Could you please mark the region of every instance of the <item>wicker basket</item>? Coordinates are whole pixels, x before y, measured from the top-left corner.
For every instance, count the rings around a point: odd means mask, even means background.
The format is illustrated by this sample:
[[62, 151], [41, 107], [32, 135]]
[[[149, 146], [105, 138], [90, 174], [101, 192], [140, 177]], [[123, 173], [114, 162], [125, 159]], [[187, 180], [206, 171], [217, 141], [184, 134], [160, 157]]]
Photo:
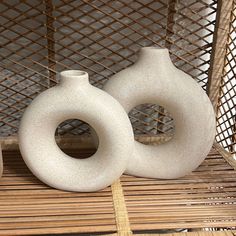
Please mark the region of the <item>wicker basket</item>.
[[[129, 0], [112, 1], [108, 0], [20, 0], [2, 0], [0, 4], [0, 71], [0, 132], [4, 161], [4, 175], [0, 182], [0, 235], [17, 235], [76, 233], [129, 235], [136, 234], [174, 233], [178, 234], [227, 235], [236, 235], [236, 217], [236, 103], [236, 0], [141, 0], [137, 1]], [[207, 92], [212, 102], [217, 115], [217, 129], [216, 142], [204, 163], [190, 175], [176, 180], [156, 180], [124, 176], [110, 187], [95, 193], [73, 193], [56, 190], [44, 185], [30, 173], [19, 154], [16, 135], [20, 119], [24, 110], [36, 95], [57, 83], [56, 73], [67, 68], [88, 70], [92, 84], [101, 87], [110, 76], [134, 63], [138, 51], [141, 47], [152, 45], [166, 47], [170, 50], [172, 59], [177, 67], [194, 77]], [[137, 138], [141, 142], [154, 144], [168, 140], [174, 132], [173, 121], [168, 112], [157, 104], [144, 104], [134, 108], [129, 114]], [[88, 129], [88, 125], [78, 120], [67, 120], [57, 128], [57, 139], [60, 146], [64, 151], [77, 157], [86, 157], [94, 151]]]

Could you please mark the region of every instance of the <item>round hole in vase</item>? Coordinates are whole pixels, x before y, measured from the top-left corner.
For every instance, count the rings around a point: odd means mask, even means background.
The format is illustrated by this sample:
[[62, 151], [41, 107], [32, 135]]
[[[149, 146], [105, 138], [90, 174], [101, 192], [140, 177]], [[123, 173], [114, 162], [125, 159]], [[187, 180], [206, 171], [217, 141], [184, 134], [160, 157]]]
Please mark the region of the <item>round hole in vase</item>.
[[[164, 107], [157, 104], [151, 103], [141, 104], [136, 106], [130, 110], [128, 114], [132, 125], [134, 134], [138, 136], [137, 141], [144, 144], [149, 145], [156, 145], [161, 144], [167, 142], [173, 138], [175, 130], [174, 121], [170, 113]], [[150, 137], [151, 135], [151, 139], [145, 139], [145, 136]]]
[[[83, 159], [88, 158], [95, 154], [97, 151], [99, 144], [99, 139], [97, 134], [94, 128], [86, 122], [79, 119], [69, 119], [60, 123], [57, 128], [55, 132], [55, 139], [59, 148], [66, 154], [70, 156], [71, 157], [78, 159]], [[92, 138], [96, 135], [96, 139]]]

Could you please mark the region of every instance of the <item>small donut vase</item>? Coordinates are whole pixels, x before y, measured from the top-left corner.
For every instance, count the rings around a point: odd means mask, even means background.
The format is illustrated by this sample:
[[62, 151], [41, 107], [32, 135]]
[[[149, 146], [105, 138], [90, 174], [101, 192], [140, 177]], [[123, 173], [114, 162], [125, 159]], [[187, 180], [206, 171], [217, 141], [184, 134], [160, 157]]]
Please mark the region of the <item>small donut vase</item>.
[[[126, 113], [120, 104], [111, 96], [105, 92], [91, 85], [89, 82], [87, 73], [79, 70], [70, 70], [60, 73], [61, 80], [59, 84], [45, 91], [35, 98], [26, 110], [22, 118], [19, 130], [19, 144], [21, 153], [25, 162], [34, 175], [43, 182], [55, 188], [63, 190], [84, 192], [88, 192], [100, 190], [110, 185], [122, 175], [126, 168], [128, 157], [132, 155], [134, 138], [131, 124]], [[98, 135], [99, 143], [97, 151], [91, 157], [84, 159], [77, 159], [69, 156], [62, 151], [57, 145], [55, 139], [55, 131], [58, 125], [68, 119], [79, 119], [84, 121], [91, 125]]]
[[149, 146], [135, 141], [134, 150], [134, 154], [129, 160], [126, 171], [127, 174], [144, 177], [170, 179], [181, 177], [191, 172], [198, 167], [207, 155], [211, 148], [215, 137], [215, 116], [212, 105], [208, 97], [201, 87], [188, 75], [175, 67], [170, 59], [168, 50], [151, 47], [141, 49], [139, 57], [136, 63], [128, 68], [114, 75], [105, 85], [104, 90], [114, 97], [123, 106], [127, 113], [133, 108], [138, 105], [148, 103], [154, 103], [165, 107], [171, 114], [174, 120], [175, 132], [173, 138], [169, 141], [163, 144], [156, 146]]

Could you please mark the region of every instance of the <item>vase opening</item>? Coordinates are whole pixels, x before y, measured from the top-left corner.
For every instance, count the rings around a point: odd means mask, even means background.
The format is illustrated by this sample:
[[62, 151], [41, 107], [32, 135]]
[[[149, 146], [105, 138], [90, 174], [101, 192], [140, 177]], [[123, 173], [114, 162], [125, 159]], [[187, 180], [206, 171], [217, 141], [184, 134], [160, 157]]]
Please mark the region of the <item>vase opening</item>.
[[[175, 131], [174, 121], [170, 113], [163, 107], [157, 104], [148, 103], [144, 103], [134, 107], [129, 113], [129, 117], [132, 124], [134, 134], [140, 136], [144, 136], [146, 135], [154, 137], [153, 139], [149, 140], [149, 144], [145, 143], [146, 139], [145, 138], [143, 142], [141, 137], [137, 141], [144, 144], [151, 145], [155, 146], [155, 145], [167, 142], [173, 138]], [[147, 114], [152, 114], [151, 116], [147, 116]], [[146, 131], [142, 131], [145, 130], [146, 128]]]
[[[97, 151], [99, 144], [99, 138], [95, 130], [92, 126], [85, 122], [81, 120], [77, 119], [70, 119], [64, 121], [59, 124], [55, 132], [55, 139], [59, 148], [66, 154], [74, 158], [79, 159], [83, 159], [88, 158], [95, 154]], [[82, 151], [78, 152], [74, 152], [73, 150], [77, 150], [75, 149], [79, 149]], [[83, 135], [87, 130], [89, 134], [85, 136]], [[73, 134], [73, 136], [67, 136], [67, 133]], [[85, 145], [90, 147], [86, 148], [85, 149]], [[63, 135], [65, 137], [63, 142]], [[59, 140], [62, 140], [62, 141], [59, 142]], [[96, 137], [96, 139], [93, 138]], [[79, 156], [78, 155], [79, 152]]]
[[60, 74], [61, 80], [61, 84], [64, 85], [76, 87], [74, 86], [78, 85], [84, 85], [89, 84], [88, 75], [88, 73], [84, 71], [78, 70], [65, 70], [67, 71], [62, 71]]
[[61, 74], [61, 76], [68, 77], [75, 77], [73, 76], [78, 77], [83, 77], [87, 75], [87, 72], [79, 70], [65, 70], [67, 71], [63, 71], [59, 74]]

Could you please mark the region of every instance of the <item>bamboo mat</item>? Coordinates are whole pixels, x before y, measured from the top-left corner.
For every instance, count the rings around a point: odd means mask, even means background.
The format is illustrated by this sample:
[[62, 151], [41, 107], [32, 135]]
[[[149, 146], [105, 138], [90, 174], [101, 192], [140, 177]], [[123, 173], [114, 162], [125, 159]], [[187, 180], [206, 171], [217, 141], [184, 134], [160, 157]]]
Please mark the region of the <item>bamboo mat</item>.
[[[170, 234], [165, 234], [165, 236], [234, 236], [236, 235], [236, 231], [228, 230], [226, 231], [206, 231], [190, 232], [185, 232]], [[149, 235], [156, 236], [163, 236], [163, 234], [136, 234], [139, 236], [151, 236]]]
[[154, 229], [198, 228], [207, 227], [232, 227], [236, 226], [236, 171], [213, 149], [208, 157], [196, 171], [190, 175], [180, 179], [174, 180], [157, 180], [138, 178], [127, 176], [122, 176], [122, 184], [131, 225], [131, 228], [135, 230]]
[[[0, 235], [18, 234], [19, 235], [73, 233], [95, 233], [112, 234], [117, 232], [121, 235], [131, 235], [131, 229], [135, 233], [150, 230], [172, 229], [214, 227], [236, 227], [236, 173], [232, 168], [220, 155], [216, 150], [212, 150], [208, 157], [204, 162], [193, 174], [177, 180], [158, 180], [139, 178], [124, 175], [120, 180], [102, 191], [94, 193], [72, 193], [53, 189], [40, 182], [29, 172], [18, 151], [7, 151], [3, 152], [4, 160], [4, 175], [0, 182]], [[72, 150], [71, 155], [83, 157], [89, 154], [92, 150]], [[231, 231], [227, 231], [229, 236]]]

